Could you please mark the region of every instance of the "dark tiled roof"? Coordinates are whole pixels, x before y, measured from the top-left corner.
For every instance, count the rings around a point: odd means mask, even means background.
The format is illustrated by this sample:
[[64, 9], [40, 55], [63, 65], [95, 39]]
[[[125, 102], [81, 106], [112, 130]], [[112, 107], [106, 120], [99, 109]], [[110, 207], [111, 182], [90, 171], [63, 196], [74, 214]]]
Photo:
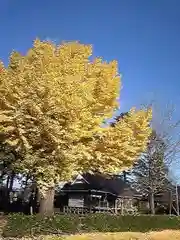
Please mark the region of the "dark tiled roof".
[[86, 183], [76, 183], [72, 185], [70, 183], [66, 183], [68, 184], [65, 184], [61, 190], [61, 191], [66, 190], [72, 190], [70, 191], [76, 190], [80, 190], [78, 191], [85, 190], [89, 190], [90, 189], [88, 184]]
[[72, 185], [70, 184], [65, 184], [63, 188], [62, 187], [62, 191], [65, 190], [71, 191], [78, 190], [80, 191], [85, 190], [96, 190], [110, 193], [114, 195], [128, 196], [132, 196], [137, 194], [130, 186], [130, 185], [126, 183], [120, 178], [115, 177], [109, 178], [107, 178], [99, 174], [93, 174], [85, 173], [87, 174], [83, 174], [83, 178], [89, 183], [76, 183]]

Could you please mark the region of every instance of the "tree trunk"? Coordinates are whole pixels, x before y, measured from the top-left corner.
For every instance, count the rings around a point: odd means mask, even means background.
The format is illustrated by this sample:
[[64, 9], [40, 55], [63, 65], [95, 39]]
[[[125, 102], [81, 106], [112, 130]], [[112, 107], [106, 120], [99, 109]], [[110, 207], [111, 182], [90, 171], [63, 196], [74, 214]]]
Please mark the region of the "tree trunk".
[[0, 176], [0, 186], [3, 186], [3, 179], [5, 174], [3, 172]]
[[172, 197], [172, 191], [170, 189], [169, 194], [169, 215], [173, 214], [172, 213], [172, 202], [173, 204]]
[[24, 188], [26, 188], [28, 184], [29, 177], [29, 173], [28, 175], [27, 173], [26, 178], [24, 185]]
[[54, 203], [55, 189], [53, 188], [51, 188], [47, 190], [45, 196], [43, 196], [40, 200], [40, 204], [39, 213], [42, 215], [52, 215], [54, 212]]
[[152, 215], [156, 214], [155, 213], [155, 209], [154, 198], [154, 193], [152, 192], [150, 192], [149, 197], [150, 210]]
[[12, 191], [14, 182], [15, 174], [13, 172], [10, 178], [9, 191], [10, 193]]
[[178, 188], [176, 183], [176, 210], [178, 217], [180, 214], [179, 205], [179, 201]]
[[4, 201], [4, 208], [5, 212], [9, 212], [9, 187], [10, 177], [8, 174], [6, 182], [5, 196]]
[[9, 185], [10, 177], [8, 174], [6, 182], [6, 189], [8, 190], [9, 189]]

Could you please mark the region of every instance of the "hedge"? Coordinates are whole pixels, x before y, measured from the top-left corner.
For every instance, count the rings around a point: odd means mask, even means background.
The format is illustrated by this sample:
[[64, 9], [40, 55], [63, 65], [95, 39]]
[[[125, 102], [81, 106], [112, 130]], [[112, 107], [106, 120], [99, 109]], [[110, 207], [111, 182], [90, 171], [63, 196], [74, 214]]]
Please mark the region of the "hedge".
[[144, 216], [119, 216], [107, 214], [102, 214], [91, 214], [83, 217], [79, 217], [76, 215], [55, 215], [51, 217], [43, 217], [39, 215], [34, 215], [32, 216], [19, 214], [9, 215], [7, 221], [7, 223], [3, 230], [3, 237], [19, 237], [40, 235], [63, 234], [90, 232], [124, 232], [128, 231], [137, 232], [143, 232], [160, 230], [171, 229], [180, 229], [180, 218], [173, 216], [174, 217], [166, 216], [149, 216], [142, 215]]

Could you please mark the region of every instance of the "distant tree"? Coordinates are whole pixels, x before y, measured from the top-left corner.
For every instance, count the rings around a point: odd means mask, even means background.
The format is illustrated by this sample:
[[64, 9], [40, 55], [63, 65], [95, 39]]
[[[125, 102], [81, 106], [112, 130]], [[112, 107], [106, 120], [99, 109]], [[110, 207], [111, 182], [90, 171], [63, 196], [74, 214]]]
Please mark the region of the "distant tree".
[[0, 179], [2, 186], [4, 182], [4, 180], [6, 180], [6, 184], [7, 188], [12, 189], [13, 184], [16, 173], [15, 166], [16, 162], [19, 158], [18, 154], [16, 152], [13, 147], [8, 144], [9, 143], [0, 142]]
[[[17, 170], [15, 166], [17, 160], [18, 162], [19, 158], [19, 157], [17, 153], [14, 148], [7, 143], [2, 141], [0, 143], [0, 186], [3, 192], [3, 199], [1, 199], [3, 203], [3, 210], [8, 211], [9, 211], [10, 193], [12, 192], [13, 188], [14, 182], [16, 179]], [[0, 198], [2, 197], [1, 195]]]
[[121, 113], [114, 118], [110, 125], [113, 127], [114, 127], [117, 125], [115, 124], [119, 124], [117, 123], [123, 119], [123, 118], [128, 116], [128, 112], [123, 112]]
[[132, 170], [132, 174], [136, 177], [132, 179], [133, 185], [133, 186], [142, 193], [149, 197], [149, 201], [151, 213], [155, 215], [155, 209], [154, 200], [155, 194], [156, 194], [160, 192], [167, 191], [171, 185], [170, 186], [170, 182], [168, 179], [168, 167], [170, 167], [166, 164], [165, 157], [166, 152], [167, 148], [166, 144], [156, 132], [157, 131], [153, 131], [150, 137], [147, 149], [141, 156], [137, 163], [134, 166]]
[[77, 42], [65, 43], [57, 46], [51, 42], [35, 40], [34, 45], [24, 56], [17, 52], [13, 52], [10, 57], [10, 63], [6, 69], [1, 63], [0, 84], [0, 125], [3, 129], [3, 133], [8, 136], [7, 141], [17, 149], [23, 156], [23, 161], [20, 161], [17, 165], [22, 172], [32, 175], [38, 187], [41, 194], [40, 211], [43, 214], [51, 214], [53, 210], [54, 192], [56, 183], [60, 181], [71, 179], [77, 172], [92, 171], [97, 171], [110, 174], [121, 171], [125, 167], [130, 167], [137, 158], [146, 147], [148, 138], [151, 131], [149, 124], [151, 117], [151, 109], [138, 111], [131, 109], [128, 115], [114, 127], [108, 126], [102, 127], [103, 121], [111, 117], [118, 106], [118, 100], [121, 83], [118, 71], [117, 61], [113, 61], [109, 63], [103, 62], [101, 58], [97, 58], [91, 61], [92, 47], [89, 45], [84, 45]]

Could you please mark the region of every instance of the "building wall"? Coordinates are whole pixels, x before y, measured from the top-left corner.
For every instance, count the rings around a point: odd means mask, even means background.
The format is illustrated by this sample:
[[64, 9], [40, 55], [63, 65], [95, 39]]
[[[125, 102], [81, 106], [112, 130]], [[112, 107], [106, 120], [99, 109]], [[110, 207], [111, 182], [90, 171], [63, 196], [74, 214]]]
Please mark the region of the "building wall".
[[68, 200], [68, 206], [71, 207], [84, 207], [84, 196], [70, 196]]

